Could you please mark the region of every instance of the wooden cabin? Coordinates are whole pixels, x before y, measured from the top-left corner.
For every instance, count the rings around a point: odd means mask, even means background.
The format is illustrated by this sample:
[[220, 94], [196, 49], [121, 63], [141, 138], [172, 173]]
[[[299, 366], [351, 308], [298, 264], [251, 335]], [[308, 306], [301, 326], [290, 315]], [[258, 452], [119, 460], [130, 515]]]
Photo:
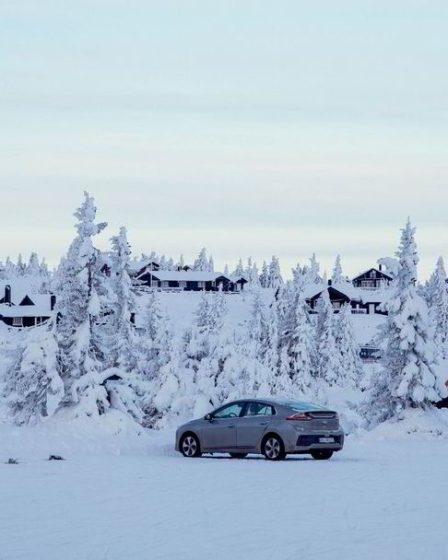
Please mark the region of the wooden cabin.
[[139, 286], [144, 286], [155, 289], [165, 291], [217, 291], [221, 290], [225, 292], [238, 292], [242, 290], [247, 282], [244, 278], [232, 279], [219, 272], [185, 271], [163, 271], [145, 270], [137, 279]]
[[393, 279], [390, 275], [386, 274], [382, 269], [382, 265], [379, 265], [379, 268], [371, 268], [352, 279], [353, 286], [357, 288], [369, 290], [374, 290], [382, 288], [389, 286]]

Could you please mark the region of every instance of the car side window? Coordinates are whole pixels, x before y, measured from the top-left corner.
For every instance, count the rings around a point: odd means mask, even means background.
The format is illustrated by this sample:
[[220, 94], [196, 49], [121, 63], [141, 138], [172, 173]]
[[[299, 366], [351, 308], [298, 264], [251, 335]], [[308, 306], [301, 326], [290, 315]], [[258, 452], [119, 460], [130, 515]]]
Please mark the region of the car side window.
[[270, 416], [274, 414], [274, 411], [272, 406], [262, 403], [254, 402], [250, 402], [247, 407], [246, 411], [245, 416]]
[[223, 408], [219, 409], [213, 414], [213, 418], [219, 419], [222, 418], [232, 418], [239, 417], [243, 409], [244, 403], [235, 403], [223, 407]]

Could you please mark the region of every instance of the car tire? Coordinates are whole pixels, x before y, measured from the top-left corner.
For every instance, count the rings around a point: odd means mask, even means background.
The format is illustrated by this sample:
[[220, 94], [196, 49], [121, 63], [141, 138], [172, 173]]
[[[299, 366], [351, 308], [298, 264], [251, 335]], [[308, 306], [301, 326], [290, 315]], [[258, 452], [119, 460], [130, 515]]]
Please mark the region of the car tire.
[[331, 458], [333, 454], [333, 450], [315, 450], [310, 452], [312, 456], [314, 460], [327, 460]]
[[261, 449], [262, 453], [267, 460], [274, 461], [278, 461], [284, 459], [286, 455], [285, 450], [284, 444], [281, 438], [274, 434], [268, 434], [265, 438], [262, 443]]
[[233, 458], [238, 459], [243, 459], [247, 457], [247, 453], [244, 453], [232, 452], [228, 454]]
[[202, 454], [199, 440], [195, 434], [191, 433], [185, 433], [181, 438], [179, 447], [181, 452], [185, 457], [190, 458], [196, 458], [201, 456]]

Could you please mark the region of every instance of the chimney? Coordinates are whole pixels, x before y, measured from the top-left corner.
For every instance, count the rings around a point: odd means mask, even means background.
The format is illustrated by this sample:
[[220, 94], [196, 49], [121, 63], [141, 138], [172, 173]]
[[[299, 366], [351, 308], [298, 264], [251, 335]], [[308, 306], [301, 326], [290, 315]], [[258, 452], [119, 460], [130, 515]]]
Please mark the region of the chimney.
[[379, 271], [382, 271], [382, 265], [380, 262], [379, 267]]
[[331, 287], [332, 285], [332, 279], [328, 279], [328, 286]]
[[56, 303], [56, 297], [55, 295], [51, 295], [50, 298], [51, 311], [53, 311]]
[[10, 285], [6, 285], [5, 288], [5, 295], [4, 297], [5, 303], [10, 304], [11, 304], [11, 289]]

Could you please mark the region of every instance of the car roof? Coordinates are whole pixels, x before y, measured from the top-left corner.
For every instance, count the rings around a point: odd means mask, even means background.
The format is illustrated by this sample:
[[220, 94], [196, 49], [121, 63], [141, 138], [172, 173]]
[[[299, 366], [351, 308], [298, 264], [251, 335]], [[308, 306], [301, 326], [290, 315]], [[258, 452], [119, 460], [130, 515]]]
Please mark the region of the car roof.
[[[276, 397], [257, 398], [245, 397], [231, 402], [240, 402], [247, 401], [263, 403], [286, 407], [301, 410], [326, 410], [326, 408], [320, 405], [304, 401], [295, 400], [286, 398]], [[224, 403], [227, 404], [232, 404], [230, 403]]]

